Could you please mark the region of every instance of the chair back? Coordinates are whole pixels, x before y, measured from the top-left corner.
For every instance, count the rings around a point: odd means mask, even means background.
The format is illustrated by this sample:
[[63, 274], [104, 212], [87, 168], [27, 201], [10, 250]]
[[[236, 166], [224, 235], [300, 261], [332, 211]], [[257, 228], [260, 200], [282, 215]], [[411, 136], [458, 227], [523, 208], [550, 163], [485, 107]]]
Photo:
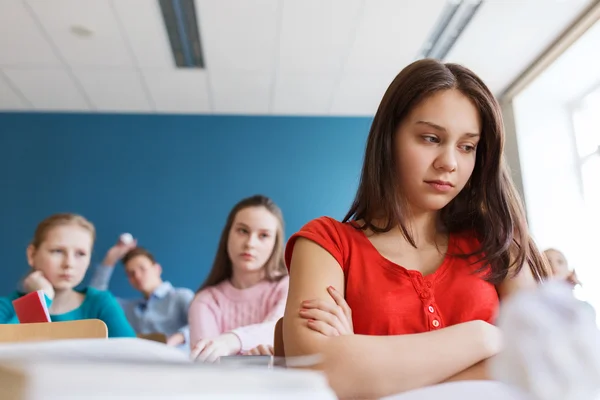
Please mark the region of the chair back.
[[108, 338], [108, 330], [106, 325], [102, 320], [96, 319], [87, 319], [81, 320], [59, 322], [27, 323], [21, 324], [0, 324], [0, 343], [38, 341], [58, 340], [65, 339], [87, 339]]

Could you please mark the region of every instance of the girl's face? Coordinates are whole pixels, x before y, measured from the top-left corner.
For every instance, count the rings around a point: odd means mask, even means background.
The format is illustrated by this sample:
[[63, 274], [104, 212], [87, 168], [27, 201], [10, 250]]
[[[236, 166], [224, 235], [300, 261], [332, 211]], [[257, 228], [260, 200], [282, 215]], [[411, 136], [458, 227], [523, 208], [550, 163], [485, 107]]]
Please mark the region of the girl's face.
[[93, 243], [91, 233], [81, 226], [70, 224], [52, 227], [47, 233], [44, 241], [36, 248], [30, 245], [27, 250], [28, 263], [35, 270], [40, 271], [56, 290], [63, 290], [75, 288], [82, 281], [89, 266]]
[[470, 178], [475, 165], [477, 146], [481, 133], [480, 117], [477, 109], [467, 97], [457, 90], [447, 90], [435, 94], [420, 103], [411, 111], [400, 125], [395, 138], [395, 153], [398, 177], [403, 192], [413, 212], [439, 211], [460, 193]]
[[257, 207], [248, 207], [241, 210], [236, 214], [233, 223], [229, 232], [227, 248], [229, 257], [232, 263], [233, 270], [234, 274], [242, 273], [255, 272], [262, 270], [272, 253], [275, 246], [279, 221], [273, 214], [264, 207], [259, 206]]
[[565, 257], [561, 252], [554, 250], [546, 250], [544, 253], [547, 258], [549, 262], [554, 276], [560, 279], [564, 279], [568, 276], [570, 272], [567, 261]]

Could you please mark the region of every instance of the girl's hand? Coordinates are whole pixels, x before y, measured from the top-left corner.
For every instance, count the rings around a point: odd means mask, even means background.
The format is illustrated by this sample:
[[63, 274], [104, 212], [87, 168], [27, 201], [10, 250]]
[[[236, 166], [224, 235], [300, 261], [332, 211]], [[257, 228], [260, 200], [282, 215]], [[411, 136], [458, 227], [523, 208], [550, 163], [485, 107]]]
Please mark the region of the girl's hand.
[[41, 271], [32, 271], [23, 281], [22, 285], [24, 290], [29, 293], [34, 292], [38, 290], [43, 290], [47, 297], [52, 300], [55, 294], [54, 288]]
[[575, 286], [580, 285], [581, 287], [581, 283], [578, 278], [575, 270], [571, 270], [569, 274], [566, 279], [567, 282], [574, 287]]
[[250, 350], [246, 353], [244, 354], [249, 355], [254, 355], [273, 356], [274, 354], [274, 350], [273, 346], [269, 345], [260, 345]]
[[241, 344], [239, 338], [234, 333], [225, 333], [212, 340], [208, 339], [201, 339], [192, 349], [190, 355], [191, 359], [200, 362], [205, 362], [214, 363], [222, 356], [227, 356], [237, 354], [241, 348]]
[[310, 329], [321, 333], [327, 336], [336, 336], [353, 334], [353, 327], [351, 310], [344, 298], [336, 289], [331, 286], [327, 288], [328, 292], [335, 302], [335, 304], [317, 299], [305, 301], [301, 303], [302, 307], [299, 313], [301, 317], [308, 320], [307, 324]]

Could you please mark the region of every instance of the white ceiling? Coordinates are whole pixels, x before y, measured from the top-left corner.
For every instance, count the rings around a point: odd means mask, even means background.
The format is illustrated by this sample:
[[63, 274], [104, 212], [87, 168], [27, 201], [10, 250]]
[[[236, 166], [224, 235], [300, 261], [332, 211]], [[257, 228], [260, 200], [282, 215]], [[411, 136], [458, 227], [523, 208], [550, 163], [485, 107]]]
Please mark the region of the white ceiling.
[[[207, 68], [203, 70], [175, 69], [157, 0], [0, 0], [0, 110], [135, 112], [290, 115], [372, 115], [386, 87], [398, 71], [413, 60], [436, 22], [446, 0], [195, 0]], [[557, 37], [592, 0], [486, 0], [447, 57], [448, 61], [463, 63], [479, 74], [499, 94]], [[71, 33], [72, 26], [81, 26], [94, 32], [89, 38]]]

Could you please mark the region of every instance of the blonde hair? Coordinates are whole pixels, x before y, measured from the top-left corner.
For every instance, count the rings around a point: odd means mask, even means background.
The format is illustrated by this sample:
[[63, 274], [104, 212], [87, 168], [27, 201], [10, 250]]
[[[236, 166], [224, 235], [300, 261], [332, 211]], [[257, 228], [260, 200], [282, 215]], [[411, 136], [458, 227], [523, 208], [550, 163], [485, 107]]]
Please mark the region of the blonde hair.
[[48, 217], [39, 223], [35, 231], [34, 236], [30, 244], [35, 248], [39, 248], [41, 244], [45, 241], [49, 232], [55, 227], [67, 225], [77, 225], [87, 230], [90, 234], [92, 238], [92, 243], [94, 243], [96, 236], [95, 228], [93, 224], [81, 215], [70, 213], [58, 213]]

